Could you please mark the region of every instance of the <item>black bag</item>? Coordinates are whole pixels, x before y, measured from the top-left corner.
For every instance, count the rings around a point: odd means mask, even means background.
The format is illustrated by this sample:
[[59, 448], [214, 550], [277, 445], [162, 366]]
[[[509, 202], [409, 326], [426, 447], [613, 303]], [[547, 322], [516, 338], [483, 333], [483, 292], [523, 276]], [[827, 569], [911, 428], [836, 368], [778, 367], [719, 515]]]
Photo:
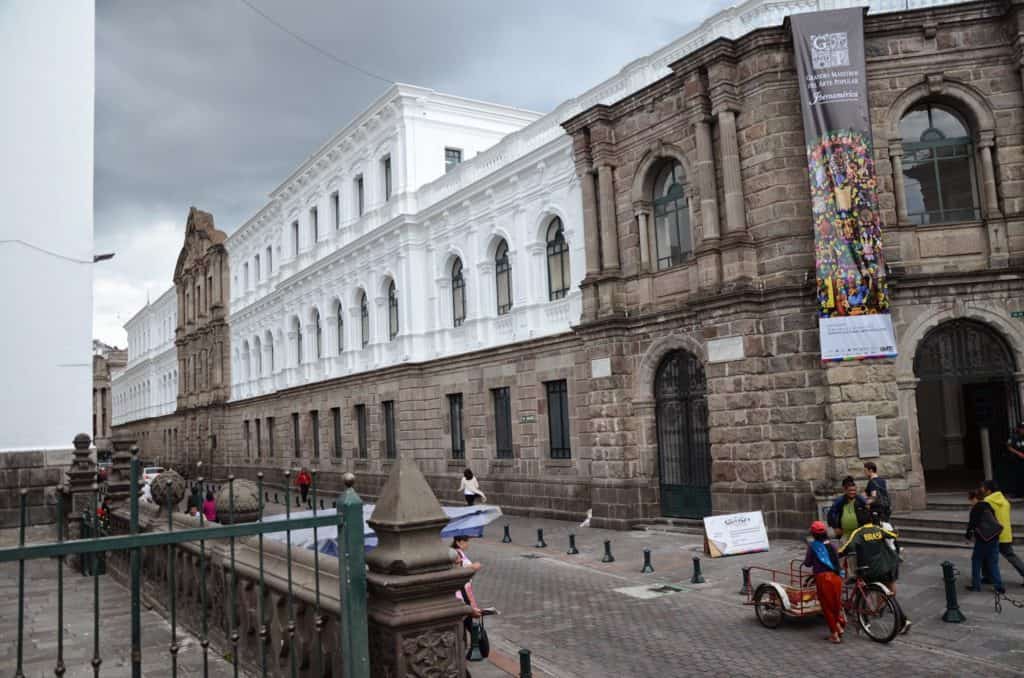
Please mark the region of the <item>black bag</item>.
[[[474, 624], [478, 627], [478, 647], [483, 658], [489, 657], [490, 648], [489, 641], [482, 617], [477, 619], [467, 616], [464, 620], [464, 626], [469, 637], [469, 641], [467, 644], [467, 649], [466, 660], [470, 659], [472, 652], [472, 633]], [[461, 591], [463, 600], [467, 606], [471, 606], [466, 588], [462, 587]]]
[[975, 527], [975, 534], [976, 538], [984, 542], [989, 542], [997, 538], [1001, 534], [1003, 527], [996, 518], [992, 508], [982, 511], [979, 519]]

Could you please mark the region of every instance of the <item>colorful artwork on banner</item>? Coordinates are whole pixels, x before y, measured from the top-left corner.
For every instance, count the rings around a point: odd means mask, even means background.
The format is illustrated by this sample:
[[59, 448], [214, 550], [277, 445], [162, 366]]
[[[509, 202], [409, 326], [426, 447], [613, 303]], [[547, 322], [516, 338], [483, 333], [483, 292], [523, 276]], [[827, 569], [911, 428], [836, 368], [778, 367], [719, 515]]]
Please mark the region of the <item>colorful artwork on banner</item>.
[[886, 280], [883, 270], [881, 224], [877, 196], [877, 179], [875, 175], [870, 141], [856, 130], [839, 130], [827, 134], [807, 149], [809, 161], [808, 170], [811, 184], [813, 221], [816, 232], [816, 254], [819, 313], [821, 317], [862, 315], [887, 311], [888, 307]]

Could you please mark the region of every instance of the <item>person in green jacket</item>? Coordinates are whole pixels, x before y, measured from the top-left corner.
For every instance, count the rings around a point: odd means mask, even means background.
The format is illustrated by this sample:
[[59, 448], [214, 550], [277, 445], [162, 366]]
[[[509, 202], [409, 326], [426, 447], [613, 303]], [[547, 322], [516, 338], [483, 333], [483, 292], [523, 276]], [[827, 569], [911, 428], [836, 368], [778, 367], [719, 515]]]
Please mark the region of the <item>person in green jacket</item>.
[[1011, 522], [1011, 508], [1010, 503], [1000, 490], [995, 480], [985, 480], [980, 487], [983, 500], [991, 506], [995, 514], [996, 518], [1003, 528], [999, 536], [999, 552], [1016, 570], [1024, 579], [1024, 563], [1018, 555], [1014, 552]]

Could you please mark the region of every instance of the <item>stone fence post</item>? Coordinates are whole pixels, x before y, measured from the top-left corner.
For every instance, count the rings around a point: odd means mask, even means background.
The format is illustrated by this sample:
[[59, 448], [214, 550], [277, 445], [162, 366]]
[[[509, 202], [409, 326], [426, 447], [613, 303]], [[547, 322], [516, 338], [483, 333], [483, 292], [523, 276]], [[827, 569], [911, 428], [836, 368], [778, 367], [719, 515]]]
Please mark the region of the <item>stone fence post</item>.
[[454, 595], [472, 576], [471, 568], [455, 568], [453, 551], [443, 544], [438, 534], [449, 520], [413, 459], [404, 456], [395, 467], [382, 488], [376, 507], [368, 522], [377, 534], [378, 546], [367, 554], [368, 617], [372, 676], [437, 676], [441, 678], [460, 678], [465, 675], [466, 647], [462, 622], [469, 608]]

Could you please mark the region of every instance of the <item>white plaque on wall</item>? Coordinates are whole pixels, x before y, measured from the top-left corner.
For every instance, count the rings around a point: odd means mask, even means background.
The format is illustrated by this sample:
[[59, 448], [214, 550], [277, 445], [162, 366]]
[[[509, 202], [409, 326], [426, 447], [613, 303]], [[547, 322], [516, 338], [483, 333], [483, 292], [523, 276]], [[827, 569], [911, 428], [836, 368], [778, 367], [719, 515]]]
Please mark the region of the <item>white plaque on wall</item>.
[[709, 340], [707, 344], [707, 354], [709, 363], [714, 363], [734, 361], [745, 358], [744, 345], [742, 336], [737, 336], [718, 339]]
[[856, 417], [856, 424], [858, 447], [858, 454], [860, 458], [876, 457], [880, 456], [876, 415], [871, 415]]
[[612, 373], [611, 369], [610, 358], [605, 358], [595, 359], [591, 361], [591, 374], [592, 378], [598, 378], [609, 377]]

